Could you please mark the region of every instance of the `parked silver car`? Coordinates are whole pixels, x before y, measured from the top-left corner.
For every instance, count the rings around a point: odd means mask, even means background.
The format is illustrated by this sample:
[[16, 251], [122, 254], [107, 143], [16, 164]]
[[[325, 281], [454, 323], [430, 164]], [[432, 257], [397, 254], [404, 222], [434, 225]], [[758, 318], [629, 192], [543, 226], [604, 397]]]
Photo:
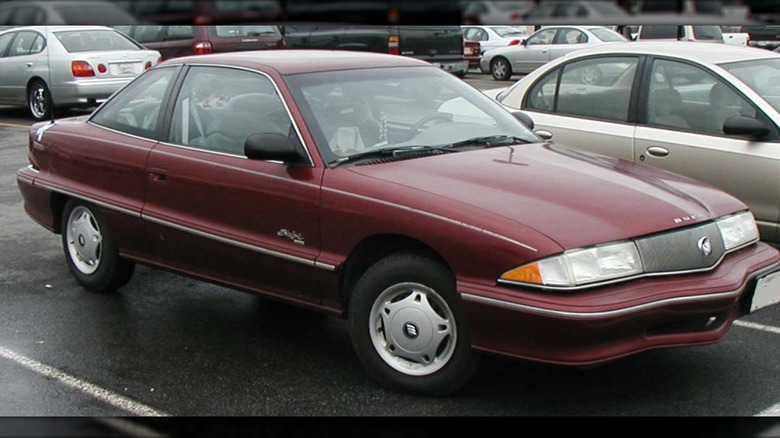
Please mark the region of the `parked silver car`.
[[35, 121], [50, 118], [54, 107], [96, 106], [139, 74], [160, 62], [160, 52], [148, 50], [136, 42], [111, 28], [103, 26], [42, 26], [12, 28], [0, 33], [0, 104], [27, 106]]
[[[556, 143], [571, 144], [583, 149], [632, 161], [650, 164], [712, 184], [742, 199], [751, 209], [758, 222], [761, 238], [766, 241], [780, 242], [780, 54], [764, 49], [724, 44], [713, 50], [711, 44], [694, 42], [632, 42], [587, 49], [552, 62], [528, 75], [494, 97], [511, 110], [522, 110], [533, 119], [536, 129], [551, 133]], [[604, 72], [599, 84], [582, 82], [580, 71], [595, 69]]]
[[482, 71], [489, 71], [495, 80], [509, 80], [514, 73], [528, 73], [540, 67], [550, 61], [571, 52], [595, 45], [611, 42], [624, 42], [628, 40], [620, 34], [611, 29], [601, 26], [548, 26], [540, 29], [532, 34], [519, 45], [505, 47], [489, 50], [483, 54], [480, 64]]

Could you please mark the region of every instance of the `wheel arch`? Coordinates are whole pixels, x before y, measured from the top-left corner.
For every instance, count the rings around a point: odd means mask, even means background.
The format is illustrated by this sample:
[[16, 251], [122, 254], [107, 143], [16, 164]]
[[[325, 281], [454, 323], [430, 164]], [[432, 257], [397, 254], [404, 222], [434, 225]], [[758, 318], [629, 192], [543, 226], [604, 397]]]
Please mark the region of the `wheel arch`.
[[52, 192], [50, 199], [50, 205], [52, 216], [53, 233], [58, 234], [62, 234], [62, 218], [65, 208], [65, 206], [70, 198], [70, 197], [64, 194], [56, 192]]
[[454, 278], [454, 271], [451, 266], [441, 254], [428, 244], [413, 237], [397, 234], [380, 234], [367, 237], [358, 243], [350, 253], [343, 265], [339, 283], [340, 298], [343, 312], [347, 313], [353, 288], [362, 275], [375, 263], [388, 255], [404, 252], [413, 252], [427, 256], [441, 263], [451, 274]]

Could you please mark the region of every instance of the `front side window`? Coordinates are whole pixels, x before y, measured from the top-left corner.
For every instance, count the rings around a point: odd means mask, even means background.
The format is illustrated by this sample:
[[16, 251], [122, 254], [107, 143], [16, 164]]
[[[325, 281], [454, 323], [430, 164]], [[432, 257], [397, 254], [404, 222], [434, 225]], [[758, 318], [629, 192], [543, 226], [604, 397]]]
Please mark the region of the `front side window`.
[[626, 122], [628, 118], [629, 104], [638, 62], [637, 58], [610, 57], [585, 60], [570, 63], [564, 66], [557, 97], [556, 113], [611, 121]]
[[157, 134], [157, 129], [161, 124], [160, 110], [163, 99], [178, 69], [173, 68], [151, 69], [140, 76], [97, 110], [90, 120], [96, 124], [130, 134], [148, 138], [155, 138]]
[[[42, 39], [37, 32], [25, 31], [18, 33], [10, 48], [8, 56], [21, 56], [39, 52], [42, 48]], [[36, 39], [39, 42], [36, 44]]]
[[249, 135], [261, 133], [276, 133], [284, 135], [290, 135], [292, 125], [284, 105], [270, 79], [260, 74], [242, 70], [218, 67], [191, 67], [176, 100], [172, 117], [169, 139], [171, 143], [195, 147], [205, 150], [244, 156], [244, 144]]
[[554, 38], [556, 33], [556, 29], [546, 29], [539, 32], [528, 38], [527, 45], [545, 45], [552, 44]]
[[588, 39], [586, 35], [582, 32], [576, 29], [560, 29], [555, 44], [576, 44], [587, 43]]
[[712, 74], [698, 67], [685, 63], [666, 60], [655, 60], [652, 67], [650, 86], [645, 104], [647, 124], [673, 129], [687, 130], [712, 135], [723, 135], [723, 124], [729, 117], [740, 116], [757, 117], [757, 111], [738, 91]]
[[[547, 74], [535, 84], [531, 88], [523, 104], [523, 109], [527, 109], [548, 112], [554, 110], [559, 76], [562, 69], [558, 68]], [[502, 103], [511, 107], [518, 107], [522, 96], [519, 91], [514, 93], [510, 93], [503, 97]]]

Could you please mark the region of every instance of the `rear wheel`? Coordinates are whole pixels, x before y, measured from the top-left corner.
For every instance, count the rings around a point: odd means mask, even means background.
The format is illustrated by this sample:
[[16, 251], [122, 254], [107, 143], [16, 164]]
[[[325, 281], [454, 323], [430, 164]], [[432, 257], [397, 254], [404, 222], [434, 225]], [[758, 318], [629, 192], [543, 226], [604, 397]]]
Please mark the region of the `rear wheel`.
[[134, 270], [134, 262], [123, 259], [119, 256], [115, 242], [101, 214], [94, 206], [79, 200], [70, 200], [66, 205], [62, 220], [62, 243], [66, 259], [71, 272], [78, 282], [87, 290], [100, 293], [113, 292], [128, 282]]
[[495, 80], [505, 81], [510, 79], [512, 74], [512, 69], [510, 64], [506, 58], [500, 57], [496, 57], [491, 61], [490, 66], [490, 72]]
[[53, 105], [49, 89], [43, 81], [37, 80], [29, 84], [27, 98], [28, 108], [34, 120], [39, 121], [45, 120], [51, 118]]
[[363, 275], [355, 287], [349, 308], [350, 334], [357, 356], [375, 379], [391, 389], [426, 395], [441, 396], [452, 394], [465, 386], [477, 368], [478, 356], [471, 348], [469, 335], [456, 293], [454, 278], [448, 269], [433, 259], [413, 253], [399, 253], [380, 260]]

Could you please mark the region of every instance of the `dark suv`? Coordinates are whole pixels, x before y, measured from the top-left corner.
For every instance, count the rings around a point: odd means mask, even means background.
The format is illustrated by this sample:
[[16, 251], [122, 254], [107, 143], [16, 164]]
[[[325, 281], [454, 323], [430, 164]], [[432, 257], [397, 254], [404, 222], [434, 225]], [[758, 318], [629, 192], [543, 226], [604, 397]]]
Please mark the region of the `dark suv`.
[[280, 49], [286, 47], [285, 39], [277, 25], [228, 25], [206, 26], [178, 25], [137, 25], [135, 26], [114, 26], [118, 30], [124, 33], [146, 47], [160, 52], [163, 59], [168, 59], [186, 55], [236, 51], [272, 49]]
[[464, 56], [464, 37], [460, 25], [421, 25], [417, 26], [407, 25], [340, 25], [324, 24], [322, 25], [285, 25], [283, 28], [288, 48], [303, 49], [331, 49], [386, 53], [412, 57], [427, 61], [449, 72], [462, 77], [468, 72], [469, 62]]

